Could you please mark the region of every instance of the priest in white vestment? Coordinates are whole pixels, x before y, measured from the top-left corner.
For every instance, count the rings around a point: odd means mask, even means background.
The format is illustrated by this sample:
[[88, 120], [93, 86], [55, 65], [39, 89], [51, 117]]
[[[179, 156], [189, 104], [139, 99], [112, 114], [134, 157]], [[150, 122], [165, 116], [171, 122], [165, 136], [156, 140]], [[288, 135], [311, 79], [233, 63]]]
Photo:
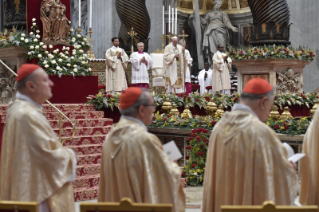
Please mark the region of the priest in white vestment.
[[183, 39], [179, 42], [181, 46], [185, 48], [186, 61], [187, 61], [185, 77], [185, 94], [187, 94], [192, 93], [191, 78], [191, 68], [193, 60], [191, 56], [189, 51], [186, 48], [186, 43], [184, 39]]
[[173, 37], [171, 43], [165, 47], [164, 53], [163, 66], [163, 72], [165, 77], [166, 83], [166, 92], [169, 93], [184, 93], [185, 91], [185, 74], [187, 62], [187, 58], [185, 52], [185, 48], [178, 44], [178, 39], [177, 37]]
[[106, 92], [121, 92], [121, 91], [126, 89], [127, 87], [127, 82], [125, 73], [125, 69], [129, 60], [129, 58], [126, 53], [123, 49], [119, 47], [119, 40], [117, 37], [113, 37], [112, 40], [113, 46], [107, 50], [105, 55], [107, 67], [106, 68], [106, 89], [105, 87]]
[[212, 72], [213, 72], [209, 67], [209, 63], [205, 61], [204, 66], [206, 68], [199, 72], [198, 77], [198, 79], [200, 87], [200, 94], [203, 95], [203, 93], [212, 93], [212, 91], [211, 89], [209, 90], [206, 89], [207, 86], [212, 86]]
[[143, 51], [144, 49], [144, 44], [145, 43], [141, 42], [137, 44], [138, 50], [138, 51], [131, 54], [130, 59], [132, 66], [131, 84], [135, 84], [135, 87], [141, 87], [148, 88], [149, 86], [149, 75], [148, 71], [152, 65], [152, 60], [149, 54]]
[[220, 92], [224, 94], [230, 94], [231, 85], [230, 82], [230, 78], [229, 69], [231, 69], [231, 65], [232, 61], [224, 52], [224, 46], [222, 45], [218, 45], [218, 51], [214, 54], [213, 59], [213, 73], [212, 90], [215, 94], [215, 92]]

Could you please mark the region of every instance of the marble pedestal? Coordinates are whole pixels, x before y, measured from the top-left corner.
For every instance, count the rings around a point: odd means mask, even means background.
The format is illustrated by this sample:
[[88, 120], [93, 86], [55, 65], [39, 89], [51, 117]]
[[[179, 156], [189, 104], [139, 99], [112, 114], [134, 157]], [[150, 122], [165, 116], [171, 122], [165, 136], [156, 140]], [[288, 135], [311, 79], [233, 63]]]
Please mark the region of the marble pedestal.
[[257, 76], [248, 76], [251, 75], [262, 75], [268, 79], [270, 84], [274, 87], [276, 87], [278, 80], [277, 72], [281, 72], [285, 71], [289, 68], [293, 69], [294, 73], [300, 73], [300, 83], [301, 83], [299, 92], [303, 92], [303, 70], [306, 65], [311, 64], [307, 61], [296, 60], [278, 59], [266, 59], [264, 60], [260, 59], [255, 60], [251, 60], [233, 61], [233, 65], [235, 65], [237, 69], [238, 84], [237, 88], [237, 92], [241, 93], [244, 86], [244, 82], [246, 77], [251, 77], [253, 78]]

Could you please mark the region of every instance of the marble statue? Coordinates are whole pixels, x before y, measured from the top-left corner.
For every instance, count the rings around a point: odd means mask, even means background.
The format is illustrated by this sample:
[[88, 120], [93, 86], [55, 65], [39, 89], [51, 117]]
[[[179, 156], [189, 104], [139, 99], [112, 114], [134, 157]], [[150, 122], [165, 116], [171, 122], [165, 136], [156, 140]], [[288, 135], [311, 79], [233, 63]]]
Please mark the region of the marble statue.
[[228, 29], [230, 29], [235, 32], [238, 32], [238, 29], [232, 25], [228, 16], [225, 12], [220, 10], [221, 5], [223, 1], [217, 0], [214, 3], [214, 7], [212, 11], [208, 12], [204, 17], [205, 18], [201, 18], [202, 29], [202, 49], [203, 49], [206, 56], [205, 55], [206, 59], [208, 57], [210, 62], [211, 61], [213, 54], [217, 52], [218, 50], [217, 46], [220, 44], [226, 47], [231, 45], [229, 43], [229, 38]]

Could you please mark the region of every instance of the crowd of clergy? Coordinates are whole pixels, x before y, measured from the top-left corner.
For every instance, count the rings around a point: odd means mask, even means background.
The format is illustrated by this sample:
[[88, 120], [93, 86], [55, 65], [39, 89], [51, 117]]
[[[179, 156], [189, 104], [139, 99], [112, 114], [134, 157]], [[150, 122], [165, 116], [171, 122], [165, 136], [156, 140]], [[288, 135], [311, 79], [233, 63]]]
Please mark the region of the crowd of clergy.
[[[221, 205], [262, 205], [264, 201], [271, 200], [277, 205], [293, 205], [299, 191], [301, 205], [319, 205], [319, 175], [318, 170], [319, 152], [319, 132], [316, 128], [319, 123], [319, 111], [315, 113], [313, 120], [306, 134], [302, 149], [306, 155], [301, 161], [301, 182], [299, 187], [296, 165], [288, 160], [286, 150], [274, 131], [264, 123], [271, 110], [274, 100], [274, 88], [265, 80], [256, 78], [249, 81], [243, 89], [239, 104], [234, 105], [231, 112], [226, 112], [211, 132], [205, 170], [202, 212], [219, 212]], [[38, 202], [40, 212], [75, 212], [72, 184], [75, 179], [76, 155], [71, 149], [62, 146], [43, 113], [41, 105], [52, 96], [51, 89], [53, 85], [46, 72], [39, 66], [25, 63], [18, 69], [16, 99], [7, 108], [5, 125], [2, 142], [0, 168], [0, 200], [31, 202]], [[125, 81], [118, 81], [106, 86], [116, 91], [123, 90], [120, 96], [119, 104], [121, 115], [120, 121], [114, 125], [106, 136], [102, 149], [98, 202], [120, 202], [122, 198], [126, 197], [137, 203], [172, 204], [172, 211], [177, 212], [185, 211], [185, 195], [180, 182], [181, 169], [163, 150], [161, 142], [156, 136], [148, 132], [147, 127], [151, 122], [156, 108], [153, 97], [146, 87], [147, 81], [141, 73], [136, 73], [132, 79], [141, 86], [126, 88]], [[177, 45], [177, 39], [173, 39], [173, 43], [165, 48], [164, 67], [177, 74], [166, 73], [168, 89], [178, 91], [184, 82], [180, 71], [171, 69], [171, 63], [184, 66], [182, 58], [188, 54], [183, 46]], [[148, 54], [143, 52], [142, 44], [139, 44], [139, 52], [133, 54], [131, 58], [133, 70], [147, 70], [152, 63]], [[114, 59], [107, 63], [112, 67], [116, 67], [128, 60], [127, 54], [116, 46], [117, 39], [113, 39], [114, 46], [105, 53]], [[230, 59], [218, 53], [215, 59], [227, 67], [230, 63]], [[207, 78], [211, 76], [206, 70], [210, 66], [206, 63], [204, 72], [199, 74]], [[112, 79], [118, 73], [116, 69], [107, 76]], [[218, 70], [222, 64], [216, 63]], [[221, 71], [219, 77], [224, 77]]]
[[[148, 53], [144, 52], [144, 43], [141, 42], [137, 44], [138, 51], [131, 54], [129, 58], [123, 49], [119, 47], [119, 39], [115, 37], [111, 39], [113, 46], [106, 50], [106, 92], [120, 92], [126, 89], [130, 83], [133, 87], [141, 87], [148, 88], [149, 82], [150, 82], [148, 70], [151, 68], [153, 63], [152, 58]], [[163, 58], [162, 68], [163, 74], [161, 75], [165, 80], [165, 85], [166, 93], [183, 93], [188, 94], [192, 92], [191, 75], [191, 68], [193, 60], [189, 51], [185, 48], [187, 43], [182, 39], [178, 42], [178, 37], [173, 37], [172, 42], [165, 47]], [[213, 69], [210, 69], [210, 64], [206, 62], [205, 64], [205, 68], [199, 72], [197, 77], [200, 88], [199, 90], [200, 94], [207, 93], [220, 92], [226, 94], [230, 94], [231, 85], [229, 71], [231, 67], [232, 60], [224, 53], [224, 45], [218, 45], [218, 50], [213, 57]], [[130, 61], [132, 66], [131, 73], [131, 82], [127, 82], [127, 77], [125, 74], [125, 70], [129, 61]]]

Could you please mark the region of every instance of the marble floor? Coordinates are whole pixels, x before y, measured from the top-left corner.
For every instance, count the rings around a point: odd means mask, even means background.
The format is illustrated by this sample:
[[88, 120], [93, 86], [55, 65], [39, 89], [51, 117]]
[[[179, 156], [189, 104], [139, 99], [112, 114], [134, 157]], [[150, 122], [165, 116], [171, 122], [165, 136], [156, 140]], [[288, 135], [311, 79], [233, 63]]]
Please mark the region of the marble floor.
[[[186, 187], [188, 188], [184, 188], [184, 189], [186, 196], [186, 212], [200, 212], [201, 210], [202, 195], [203, 191], [203, 187]], [[76, 212], [80, 212], [79, 206], [81, 202], [76, 202], [75, 204]], [[82, 201], [85, 202], [97, 202], [97, 200], [90, 200], [88, 201]]]

